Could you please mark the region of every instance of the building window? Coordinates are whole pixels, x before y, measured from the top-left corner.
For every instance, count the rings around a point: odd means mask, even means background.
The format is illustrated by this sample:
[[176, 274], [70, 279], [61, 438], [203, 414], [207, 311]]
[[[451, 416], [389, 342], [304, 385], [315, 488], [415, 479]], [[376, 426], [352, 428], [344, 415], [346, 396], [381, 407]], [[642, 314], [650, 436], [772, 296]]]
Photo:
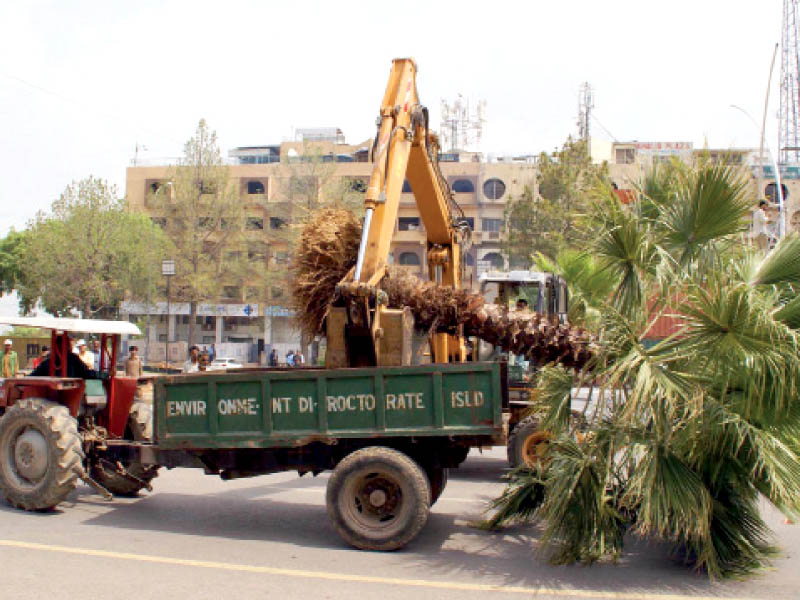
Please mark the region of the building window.
[[269, 221], [270, 229], [277, 230], [281, 229], [286, 226], [286, 221], [280, 218], [276, 217], [270, 217]]
[[403, 182], [402, 193], [413, 193], [410, 185], [407, 179]]
[[227, 299], [238, 299], [240, 296], [240, 290], [238, 286], [223, 286], [223, 296]]
[[164, 217], [151, 217], [151, 222], [155, 225], [163, 229], [164, 228], [166, 227], [166, 218]]
[[279, 287], [275, 286], [274, 285], [271, 289], [271, 298], [274, 299], [278, 299], [282, 297], [283, 297], [284, 293], [283, 289]]
[[418, 254], [414, 252], [402, 252], [399, 257], [399, 265], [417, 266], [421, 264], [420, 259]]
[[616, 164], [635, 164], [635, 148], [619, 148], [615, 150], [615, 160]]
[[490, 252], [483, 256], [482, 260], [488, 262], [491, 268], [498, 269], [504, 269], [504, 262], [503, 258], [501, 254], [497, 252]]
[[466, 265], [470, 267], [474, 266], [475, 262], [473, 255], [467, 252], [464, 256], [464, 261]]
[[461, 222], [466, 222], [471, 230], [474, 231], [475, 229], [475, 221], [474, 217], [462, 217], [458, 219]]
[[398, 217], [398, 231], [411, 231], [420, 229], [420, 217]]
[[264, 226], [264, 219], [256, 217], [248, 217], [246, 223], [246, 228], [249, 230], [263, 230]]
[[501, 198], [505, 194], [506, 188], [504, 182], [497, 178], [493, 178], [486, 181], [483, 186], [483, 192], [485, 197], [490, 200], [496, 200]]
[[[776, 183], [770, 183], [765, 186], [764, 194], [765, 198], [769, 201], [777, 204], [779, 200], [777, 193], [778, 188]], [[782, 182], [781, 187], [781, 194], [783, 198], [784, 202], [788, 199], [788, 189]]]
[[475, 189], [474, 185], [472, 181], [468, 179], [456, 179], [452, 184], [452, 188], [453, 192], [458, 193], [474, 193]]
[[348, 191], [360, 193], [365, 193], [367, 190], [367, 181], [362, 178], [357, 178], [347, 178], [347, 187]]
[[503, 227], [503, 219], [495, 218], [482, 218], [482, 231], [487, 232], [501, 232]]
[[256, 243], [248, 244], [247, 257], [250, 260], [264, 260], [266, 254], [266, 250], [265, 245]]
[[149, 191], [153, 194], [154, 194], [158, 193], [164, 184], [164, 182], [162, 181], [153, 181], [149, 183]]
[[248, 195], [252, 195], [263, 194], [265, 193], [265, 188], [264, 184], [260, 181], [247, 181], [247, 191]]
[[200, 217], [197, 221], [198, 227], [202, 229], [214, 229], [214, 221], [213, 217]]

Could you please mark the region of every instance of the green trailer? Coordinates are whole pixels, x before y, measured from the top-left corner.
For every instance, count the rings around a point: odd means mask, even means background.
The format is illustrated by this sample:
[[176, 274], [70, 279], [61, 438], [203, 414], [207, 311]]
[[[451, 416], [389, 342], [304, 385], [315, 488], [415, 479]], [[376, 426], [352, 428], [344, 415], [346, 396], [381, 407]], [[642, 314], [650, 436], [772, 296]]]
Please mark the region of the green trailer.
[[149, 472], [158, 467], [197, 467], [228, 480], [296, 469], [300, 475], [332, 470], [327, 488], [327, 507], [333, 526], [347, 542], [361, 549], [392, 550], [404, 546], [419, 533], [433, 504], [445, 488], [448, 469], [459, 466], [471, 448], [492, 446], [502, 441], [503, 380], [500, 365], [491, 362], [397, 367], [332, 369], [252, 369], [160, 377], [155, 380], [153, 440], [107, 440], [96, 459], [119, 467], [129, 474]]

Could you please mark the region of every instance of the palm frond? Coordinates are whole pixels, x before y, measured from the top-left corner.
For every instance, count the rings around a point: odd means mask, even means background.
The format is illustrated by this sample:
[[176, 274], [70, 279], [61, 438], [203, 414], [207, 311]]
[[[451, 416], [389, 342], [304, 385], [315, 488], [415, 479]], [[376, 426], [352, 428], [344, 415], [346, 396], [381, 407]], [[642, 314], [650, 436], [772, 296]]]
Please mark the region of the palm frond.
[[750, 280], [750, 285], [772, 285], [789, 284], [800, 285], [800, 237], [796, 234], [792, 233], [781, 239], [778, 243], [763, 259]]
[[704, 251], [713, 250], [713, 242], [743, 232], [751, 206], [745, 194], [745, 183], [737, 171], [724, 165], [708, 164], [686, 174], [684, 184], [679, 186], [674, 202], [664, 205], [658, 222], [665, 232], [665, 244], [681, 264], [686, 264], [700, 257]]

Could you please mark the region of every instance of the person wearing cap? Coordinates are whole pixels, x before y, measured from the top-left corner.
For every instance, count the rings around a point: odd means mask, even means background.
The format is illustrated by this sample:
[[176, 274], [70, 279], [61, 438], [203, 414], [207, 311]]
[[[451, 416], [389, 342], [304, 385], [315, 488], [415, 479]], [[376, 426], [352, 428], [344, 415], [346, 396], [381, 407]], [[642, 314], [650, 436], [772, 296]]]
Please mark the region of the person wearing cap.
[[81, 360], [87, 367], [89, 369], [94, 370], [94, 354], [87, 350], [87, 345], [85, 339], [80, 339], [77, 343], [77, 348], [76, 353]]
[[0, 354], [0, 373], [4, 378], [15, 377], [17, 373], [18, 360], [17, 353], [12, 348], [13, 341], [7, 338], [4, 343], [3, 350]]

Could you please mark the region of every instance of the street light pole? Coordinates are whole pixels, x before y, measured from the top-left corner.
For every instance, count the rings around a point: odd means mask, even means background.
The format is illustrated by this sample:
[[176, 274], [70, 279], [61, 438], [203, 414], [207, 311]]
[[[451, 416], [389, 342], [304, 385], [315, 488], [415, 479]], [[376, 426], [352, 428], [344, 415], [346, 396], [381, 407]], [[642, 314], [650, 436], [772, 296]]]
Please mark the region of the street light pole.
[[162, 275], [167, 278], [167, 285], [166, 294], [167, 298], [166, 313], [166, 320], [167, 324], [166, 333], [165, 360], [168, 371], [169, 366], [169, 348], [170, 326], [170, 303], [171, 295], [170, 284], [171, 276], [175, 275], [175, 261], [170, 259], [168, 260], [162, 260]]

